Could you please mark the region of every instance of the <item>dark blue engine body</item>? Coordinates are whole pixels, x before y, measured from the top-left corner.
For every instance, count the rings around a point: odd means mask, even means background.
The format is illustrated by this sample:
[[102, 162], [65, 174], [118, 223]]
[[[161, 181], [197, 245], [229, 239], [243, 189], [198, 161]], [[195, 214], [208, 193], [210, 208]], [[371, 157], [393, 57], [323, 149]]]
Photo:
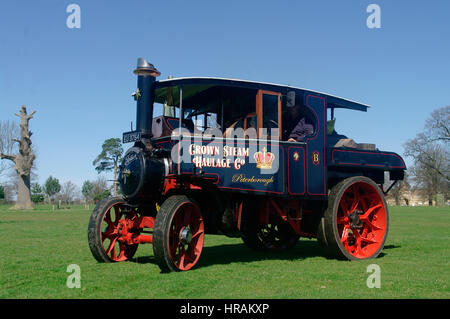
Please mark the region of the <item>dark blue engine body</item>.
[[[164, 115], [154, 118], [151, 126], [141, 130], [142, 134], [152, 131], [151, 147], [164, 151], [170, 159], [167, 175], [160, 178], [185, 177], [199, 178], [224, 191], [289, 197], [326, 198], [331, 187], [345, 178], [353, 176], [366, 176], [383, 185], [385, 172], [390, 172], [390, 180], [402, 180], [406, 167], [402, 158], [395, 153], [380, 151], [365, 144], [347, 143], [339, 144], [343, 137], [329, 130], [327, 118], [329, 112], [334, 121], [334, 110], [340, 108], [367, 111], [367, 105], [325, 94], [307, 90], [272, 84], [235, 80], [212, 78], [182, 78], [154, 82], [151, 88], [154, 102], [172, 106], [178, 110], [171, 115]], [[201, 132], [192, 129], [193, 115], [212, 111], [221, 116], [222, 134], [228, 126], [223, 119], [236, 113], [243, 123], [249, 123], [252, 115], [259, 128], [264, 126], [263, 120], [266, 113], [264, 95], [271, 97], [279, 111], [277, 127], [282, 131], [282, 117], [285, 113], [289, 92], [294, 92], [296, 99], [309, 114], [309, 119], [314, 125], [314, 133], [308, 136], [301, 142], [290, 142], [282, 138], [275, 139], [226, 137], [219, 135], [209, 138]], [[191, 119], [183, 115], [180, 120], [179, 112], [185, 114], [185, 109], [189, 107]], [[184, 130], [183, 137], [180, 141], [180, 128]], [[140, 115], [149, 117], [148, 110]], [[144, 122], [137, 113], [138, 123]], [[137, 140], [135, 146], [142, 145], [141, 141]]]

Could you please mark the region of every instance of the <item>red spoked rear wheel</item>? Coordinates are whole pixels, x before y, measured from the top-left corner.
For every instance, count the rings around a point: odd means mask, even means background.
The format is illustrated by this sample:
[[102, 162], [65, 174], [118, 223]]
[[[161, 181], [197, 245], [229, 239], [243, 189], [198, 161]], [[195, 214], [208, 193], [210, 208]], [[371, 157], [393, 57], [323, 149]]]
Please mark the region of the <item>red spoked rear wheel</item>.
[[135, 217], [137, 213], [125, 210], [123, 198], [118, 197], [114, 197], [103, 200], [97, 204], [91, 216], [88, 228], [88, 237], [90, 250], [95, 258], [101, 262], [116, 262], [128, 260], [133, 257], [138, 248], [138, 244], [129, 245], [120, 239], [124, 231], [128, 231], [127, 226], [131, 222], [130, 218]]
[[204, 222], [199, 207], [190, 199], [186, 196], [182, 195], [176, 195], [168, 198], [161, 206], [155, 220], [155, 225], [153, 239], [153, 248], [156, 261], [163, 272], [178, 271], [185, 271], [190, 269], [195, 266], [199, 259], [203, 248], [204, 238]]
[[331, 254], [338, 258], [354, 260], [355, 259], [364, 259], [377, 257], [383, 248], [388, 234], [388, 210], [384, 195], [378, 186], [371, 179], [364, 177], [353, 177], [345, 180], [333, 187], [330, 193], [328, 207], [324, 215], [324, 230], [328, 249]]

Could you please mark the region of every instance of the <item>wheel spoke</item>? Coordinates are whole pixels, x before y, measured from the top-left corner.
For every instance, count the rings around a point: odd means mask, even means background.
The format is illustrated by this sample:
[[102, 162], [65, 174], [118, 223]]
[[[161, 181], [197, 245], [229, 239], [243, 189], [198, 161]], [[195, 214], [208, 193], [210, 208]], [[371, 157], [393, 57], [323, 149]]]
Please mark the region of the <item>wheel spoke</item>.
[[106, 252], [107, 255], [110, 255], [111, 253], [111, 258], [113, 258], [115, 254], [115, 244], [116, 242], [118, 237], [114, 237], [116, 238], [110, 239], [110, 243], [108, 248]]
[[184, 214], [183, 225], [186, 226], [190, 224], [191, 220], [191, 208], [184, 208]]
[[179, 238], [180, 232], [183, 226], [179, 215], [176, 215], [171, 225], [170, 234], [171, 237], [176, 238], [176, 241], [179, 242]]
[[101, 233], [101, 235], [102, 241], [103, 241], [108, 238], [108, 239], [114, 236], [114, 233], [115, 229], [111, 229], [108, 227], [106, 231]]
[[109, 228], [113, 228], [114, 224], [111, 219], [111, 216], [110, 211], [108, 211], [105, 216], [103, 220], [106, 222]]
[[384, 229], [376, 225], [371, 221], [368, 219], [367, 219], [365, 220], [364, 221], [365, 226], [369, 226], [367, 227], [369, 228], [373, 231], [377, 230], [381, 230]]
[[179, 266], [182, 270], [185, 266], [185, 254], [181, 254], [179, 261]]
[[371, 197], [372, 199], [372, 194], [362, 194], [361, 196], [360, 194], [360, 199], [361, 207], [362, 211], [366, 211], [368, 207], [369, 205], [370, 207]]
[[194, 239], [191, 243], [192, 253], [194, 257], [192, 258], [195, 259], [195, 255], [196, 257], [199, 253], [200, 255], [201, 249], [201, 245], [199, 248], [198, 237], [194, 242]]
[[124, 260], [126, 259], [125, 254], [125, 248], [126, 248], [124, 244], [120, 242], [119, 243], [119, 254], [116, 259], [118, 261]]
[[181, 269], [185, 268], [185, 258], [186, 253], [183, 245], [180, 245], [178, 251], [178, 267]]
[[341, 239], [341, 243], [343, 243], [347, 242], [348, 237], [349, 233], [350, 227], [349, 225], [345, 225], [342, 233]]
[[178, 248], [181, 244], [181, 242], [179, 237], [179, 233], [172, 232], [169, 239], [169, 249], [174, 258], [175, 256]]
[[356, 185], [354, 185], [352, 186], [353, 194], [353, 201], [350, 210], [350, 214], [354, 212], [357, 208], [359, 204], [360, 200], [359, 193], [357, 188]]
[[383, 206], [381, 203], [376, 205], [370, 208], [362, 215], [360, 217], [361, 220], [365, 220], [368, 219], [369, 215], [376, 209], [383, 207]]
[[358, 231], [356, 230], [352, 232], [355, 237], [355, 243], [354, 248], [355, 246], [354, 253], [356, 255], [360, 255], [362, 253], [361, 242], [361, 237]]
[[199, 236], [201, 236], [204, 232], [203, 230], [199, 228], [192, 236], [192, 240], [193, 240]]
[[368, 244], [373, 244], [378, 243], [378, 242], [372, 239], [370, 239], [366, 237], [360, 236], [360, 241], [363, 242], [367, 243]]
[[345, 200], [345, 198], [343, 198], [340, 202], [340, 206], [343, 214], [345, 215], [343, 216], [347, 216], [349, 212], [347, 204]]
[[350, 247], [350, 242], [354, 242], [355, 239], [354, 238], [353, 234], [350, 234], [349, 230], [347, 233], [347, 240], [342, 242], [344, 246], [344, 247], [347, 251], [351, 251], [353, 249], [351, 245]]

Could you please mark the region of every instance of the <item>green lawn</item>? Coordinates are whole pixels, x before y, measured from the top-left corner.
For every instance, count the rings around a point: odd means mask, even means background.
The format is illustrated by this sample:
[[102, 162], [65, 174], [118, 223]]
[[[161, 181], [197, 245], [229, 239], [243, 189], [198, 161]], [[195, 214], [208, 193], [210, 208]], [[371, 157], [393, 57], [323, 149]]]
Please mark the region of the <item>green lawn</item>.
[[[87, 240], [87, 228], [90, 212], [81, 207], [55, 211], [42, 207], [33, 211], [19, 212], [9, 211], [6, 206], [0, 206], [0, 238], [3, 248], [3, 255], [0, 262], [0, 298], [205, 298], [374, 298], [450, 298], [449, 270], [450, 208], [410, 207], [390, 207], [390, 231], [383, 254], [375, 260], [352, 262], [326, 259], [316, 240], [301, 239], [295, 248], [289, 252], [265, 254], [251, 251], [238, 239], [221, 236], [206, 236], [205, 245], [200, 261], [192, 271], [179, 273], [161, 274], [154, 260], [151, 245], [141, 245], [132, 261], [113, 264], [102, 264], [95, 261], [90, 252]], [[81, 288], [69, 289], [66, 285], [69, 264], [78, 264], [81, 270]], [[378, 264], [381, 270], [381, 288], [369, 289], [366, 284], [369, 264]]]

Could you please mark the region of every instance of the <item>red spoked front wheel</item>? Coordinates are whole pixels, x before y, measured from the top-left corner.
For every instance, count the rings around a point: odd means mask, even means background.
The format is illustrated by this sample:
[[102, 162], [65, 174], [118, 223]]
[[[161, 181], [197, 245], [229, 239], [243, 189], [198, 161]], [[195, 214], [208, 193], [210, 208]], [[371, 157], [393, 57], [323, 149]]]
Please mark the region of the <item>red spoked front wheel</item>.
[[89, 246], [94, 258], [101, 262], [116, 262], [128, 260], [133, 257], [138, 247], [138, 244], [127, 244], [122, 240], [123, 232], [128, 231], [127, 226], [130, 221], [130, 216], [135, 216], [135, 212], [126, 211], [123, 198], [118, 197], [114, 197], [100, 201], [96, 206], [91, 216], [88, 228], [88, 236]]
[[186, 196], [182, 195], [175, 195], [168, 198], [161, 206], [155, 220], [155, 225], [153, 237], [153, 248], [156, 261], [163, 272], [178, 271], [185, 271], [190, 269], [195, 266], [199, 259], [203, 248], [204, 236], [204, 222], [199, 207], [190, 199]]
[[373, 258], [377, 257], [383, 248], [387, 237], [389, 220], [388, 215], [388, 210], [384, 195], [378, 186], [371, 179], [364, 177], [353, 177], [345, 180], [333, 187], [329, 196], [329, 204], [324, 216], [323, 222], [326, 241], [329, 252], [336, 257], [351, 260]]

